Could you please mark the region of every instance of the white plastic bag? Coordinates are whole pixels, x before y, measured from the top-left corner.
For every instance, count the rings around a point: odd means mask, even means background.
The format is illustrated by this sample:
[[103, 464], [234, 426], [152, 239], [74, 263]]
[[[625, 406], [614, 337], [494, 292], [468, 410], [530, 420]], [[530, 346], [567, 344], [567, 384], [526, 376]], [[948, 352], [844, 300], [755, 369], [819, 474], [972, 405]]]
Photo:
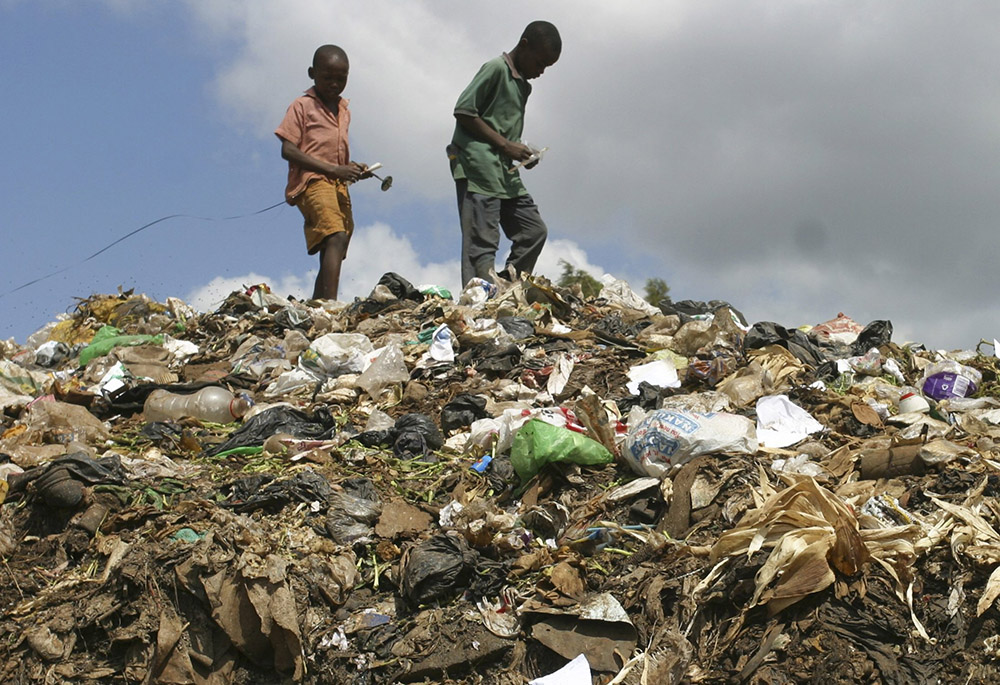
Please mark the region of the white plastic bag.
[[495, 297], [497, 293], [497, 286], [479, 277], [474, 277], [469, 280], [459, 298], [458, 304], [463, 305], [474, 306], [481, 305], [491, 298]]
[[442, 324], [435, 329], [432, 337], [432, 341], [428, 352], [431, 358], [437, 361], [449, 362], [454, 361], [455, 357], [453, 346], [453, 336], [451, 331], [447, 324]]
[[604, 274], [601, 279], [602, 287], [600, 295], [612, 304], [640, 311], [649, 316], [662, 315], [661, 310], [646, 301], [634, 292], [626, 281], [614, 278], [611, 274]]
[[814, 433], [824, 430], [824, 426], [805, 410], [791, 402], [786, 395], [773, 395], [760, 398], [756, 403], [757, 421], [757, 434], [762, 444], [768, 447], [782, 448], [797, 443]]
[[299, 357], [299, 363], [301, 367], [320, 376], [334, 377], [346, 373], [360, 373], [366, 368], [368, 355], [374, 351], [372, 343], [365, 335], [356, 333], [330, 333], [316, 339]]
[[946, 360], [928, 365], [924, 370], [923, 376], [918, 386], [924, 395], [937, 400], [966, 397], [972, 395], [982, 383], [982, 375], [977, 369], [963, 365], [953, 360]]
[[373, 399], [377, 399], [383, 389], [394, 383], [401, 383], [409, 380], [409, 373], [407, 369], [402, 351], [397, 344], [384, 347], [378, 356], [364, 372], [357, 378], [357, 386], [365, 391]]
[[631, 367], [628, 372], [629, 381], [625, 386], [632, 395], [639, 395], [639, 385], [644, 381], [654, 386], [662, 388], [674, 388], [682, 386], [675, 365], [671, 359], [660, 359], [655, 361]]
[[757, 451], [758, 443], [756, 432], [753, 422], [745, 417], [726, 413], [701, 414], [693, 412], [661, 409], [650, 413], [636, 425], [630, 428], [626, 438], [623, 454], [637, 474], [663, 478], [674, 466], [682, 464], [697, 456], [724, 452], [731, 453], [752, 454]]

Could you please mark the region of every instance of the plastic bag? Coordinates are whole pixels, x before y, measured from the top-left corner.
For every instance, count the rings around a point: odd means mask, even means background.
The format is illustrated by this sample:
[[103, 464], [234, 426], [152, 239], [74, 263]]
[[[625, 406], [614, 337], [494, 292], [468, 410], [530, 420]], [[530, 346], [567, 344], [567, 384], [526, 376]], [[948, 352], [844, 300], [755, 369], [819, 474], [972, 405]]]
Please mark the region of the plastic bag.
[[80, 366], [84, 366], [92, 359], [106, 355], [116, 346], [129, 346], [147, 344], [163, 345], [163, 335], [122, 335], [117, 328], [110, 326], [103, 326], [95, 335], [91, 343], [80, 352], [79, 359]]
[[35, 354], [35, 363], [42, 367], [51, 368], [56, 366], [70, 356], [70, 347], [62, 342], [50, 341], [41, 345], [37, 350]]
[[740, 369], [725, 379], [717, 386], [717, 390], [729, 397], [736, 407], [746, 406], [760, 397], [767, 393], [772, 384], [771, 376], [758, 361], [752, 361], [746, 366]]
[[300, 410], [285, 406], [277, 405], [266, 409], [246, 420], [242, 426], [231, 433], [226, 441], [210, 449], [205, 453], [209, 456], [238, 447], [262, 445], [268, 438], [279, 433], [286, 433], [296, 438], [323, 440], [332, 438], [338, 428], [336, 421], [327, 408], [317, 408], [311, 416]]
[[862, 355], [868, 349], [881, 347], [890, 343], [893, 330], [891, 322], [887, 320], [875, 320], [866, 325], [857, 338], [851, 346], [852, 354], [857, 355]]
[[385, 347], [375, 360], [357, 379], [357, 386], [363, 389], [373, 399], [377, 399], [383, 389], [394, 383], [400, 383], [409, 380], [409, 373], [406, 367], [402, 351], [398, 345], [390, 345]]
[[497, 289], [496, 285], [478, 277], [474, 277], [469, 280], [458, 300], [458, 304], [473, 306], [482, 304], [497, 294]]
[[442, 430], [447, 433], [455, 429], [471, 425], [476, 420], [488, 417], [486, 410], [487, 399], [483, 396], [463, 393], [458, 395], [442, 408], [440, 421]]
[[271, 514], [275, 514], [289, 504], [296, 503], [316, 504], [319, 508], [325, 509], [334, 493], [326, 478], [311, 469], [306, 469], [285, 480], [264, 480], [271, 477], [256, 475], [238, 479], [222, 487], [220, 491], [229, 497], [228, 501], [221, 502], [220, 506], [230, 508], [239, 513], [247, 513], [262, 510]]
[[410, 413], [398, 418], [393, 429], [394, 435], [393, 451], [395, 456], [400, 459], [411, 459], [425, 456], [442, 447], [444, 441], [441, 433], [431, 418], [419, 413]]
[[377, 285], [381, 285], [387, 287], [392, 294], [397, 298], [401, 300], [406, 299], [420, 303], [424, 301], [424, 295], [406, 279], [393, 272], [386, 272], [380, 279]]
[[757, 419], [757, 436], [761, 444], [770, 447], [784, 447], [797, 443], [814, 433], [824, 430], [824, 426], [811, 416], [808, 412], [792, 402], [785, 395], [774, 395], [760, 398], [756, 405]]
[[522, 340], [530, 338], [535, 334], [534, 324], [531, 320], [520, 317], [499, 317], [496, 322], [515, 340]]
[[861, 325], [848, 316], [839, 312], [836, 318], [816, 325], [809, 331], [809, 335], [821, 343], [831, 342], [846, 345], [850, 345], [856, 340], [863, 329]]
[[364, 540], [372, 534], [374, 525], [382, 512], [382, 506], [372, 482], [366, 478], [351, 478], [342, 482], [343, 491], [333, 492], [328, 501], [329, 506], [325, 529], [332, 539], [341, 544], [350, 544]]
[[470, 548], [464, 537], [452, 532], [440, 533], [420, 544], [405, 551], [400, 563], [401, 579], [400, 588], [403, 598], [413, 607], [447, 597], [467, 587], [473, 578], [480, 555]]
[[442, 324], [433, 331], [431, 340], [431, 344], [428, 352], [429, 356], [436, 361], [451, 362], [455, 360], [455, 355], [453, 347], [453, 334], [447, 324]]
[[333, 377], [347, 373], [360, 373], [367, 367], [367, 358], [374, 350], [372, 343], [365, 335], [356, 333], [330, 333], [316, 339], [299, 357], [299, 363], [302, 368], [321, 378], [325, 376]]
[[567, 461], [583, 465], [593, 465], [613, 462], [614, 457], [603, 445], [579, 433], [547, 423], [533, 418], [518, 430], [511, 449], [511, 461], [517, 474], [523, 482], [534, 476], [548, 463]]
[[653, 316], [661, 314], [660, 309], [649, 303], [634, 292], [626, 281], [615, 278], [609, 274], [604, 274], [601, 279], [602, 287], [600, 297], [607, 299], [610, 304], [641, 311], [648, 316]]
[[758, 322], [753, 326], [744, 339], [743, 344], [744, 351], [762, 348], [776, 344], [786, 349], [802, 362], [816, 367], [826, 360], [826, 356], [822, 350], [810, 340], [803, 331], [796, 329], [788, 329], [774, 322]]
[[836, 363], [838, 371], [841, 373], [853, 372], [861, 375], [872, 376], [879, 376], [882, 372], [882, 358], [881, 354], [877, 348], [871, 348], [862, 355], [855, 356], [839, 360]]
[[924, 374], [919, 386], [925, 396], [938, 400], [959, 397], [967, 397], [975, 393], [982, 381], [982, 374], [975, 369], [951, 360], [947, 360], [931, 364], [924, 369]]
[[637, 474], [662, 478], [675, 466], [684, 463], [697, 456], [722, 452], [752, 454], [757, 451], [758, 443], [755, 426], [752, 421], [742, 416], [724, 413], [703, 414], [691, 412], [660, 409], [652, 412], [630, 429], [627, 435], [623, 455]]
[[639, 395], [639, 387], [642, 382], [646, 382], [658, 388], [676, 388], [681, 386], [675, 365], [668, 359], [662, 359], [631, 367], [628, 372], [629, 382], [625, 385], [631, 395]]

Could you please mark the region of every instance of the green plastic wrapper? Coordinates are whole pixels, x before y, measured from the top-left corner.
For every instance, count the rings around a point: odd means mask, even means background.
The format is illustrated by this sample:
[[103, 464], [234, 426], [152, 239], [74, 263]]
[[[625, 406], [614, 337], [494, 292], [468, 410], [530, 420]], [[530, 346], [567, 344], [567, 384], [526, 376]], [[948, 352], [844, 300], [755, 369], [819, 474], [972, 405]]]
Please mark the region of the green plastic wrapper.
[[121, 335], [119, 329], [105, 324], [95, 335], [91, 343], [80, 352], [79, 359], [80, 366], [84, 366], [93, 359], [108, 354], [115, 346], [132, 346], [144, 344], [163, 345], [163, 335]]
[[593, 465], [611, 463], [615, 458], [602, 444], [579, 433], [532, 418], [515, 435], [511, 450], [511, 462], [518, 476], [524, 482], [536, 475], [547, 463], [566, 461], [582, 465]]
[[453, 297], [449, 289], [439, 286], [430, 286], [420, 291], [423, 295], [434, 295], [442, 298], [451, 300]]

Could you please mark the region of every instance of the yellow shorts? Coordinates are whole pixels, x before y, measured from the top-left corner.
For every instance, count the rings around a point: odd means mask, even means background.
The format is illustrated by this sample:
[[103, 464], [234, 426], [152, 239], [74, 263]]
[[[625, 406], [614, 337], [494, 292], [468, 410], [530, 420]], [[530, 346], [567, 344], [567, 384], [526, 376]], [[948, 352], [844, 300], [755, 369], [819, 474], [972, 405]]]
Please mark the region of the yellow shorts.
[[341, 232], [346, 232], [349, 239], [355, 229], [350, 199], [346, 182], [317, 179], [310, 182], [301, 194], [295, 198], [295, 204], [303, 214], [305, 238], [309, 255], [318, 252], [324, 239], [330, 235]]

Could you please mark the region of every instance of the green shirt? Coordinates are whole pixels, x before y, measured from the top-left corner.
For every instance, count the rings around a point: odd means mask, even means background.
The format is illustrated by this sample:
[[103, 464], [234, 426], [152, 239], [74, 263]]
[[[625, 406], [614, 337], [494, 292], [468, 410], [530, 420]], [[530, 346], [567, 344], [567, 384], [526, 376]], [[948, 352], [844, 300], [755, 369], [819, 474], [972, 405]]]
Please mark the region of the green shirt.
[[[454, 113], [477, 116], [508, 140], [520, 142], [523, 126], [525, 105], [532, 86], [515, 69], [508, 55], [504, 54], [484, 64], [456, 102]], [[452, 161], [452, 173], [455, 180], [468, 179], [468, 191], [504, 199], [519, 197], [527, 194], [518, 172], [509, 170], [515, 162], [504, 156], [490, 144], [475, 138], [457, 123], [449, 151]]]

